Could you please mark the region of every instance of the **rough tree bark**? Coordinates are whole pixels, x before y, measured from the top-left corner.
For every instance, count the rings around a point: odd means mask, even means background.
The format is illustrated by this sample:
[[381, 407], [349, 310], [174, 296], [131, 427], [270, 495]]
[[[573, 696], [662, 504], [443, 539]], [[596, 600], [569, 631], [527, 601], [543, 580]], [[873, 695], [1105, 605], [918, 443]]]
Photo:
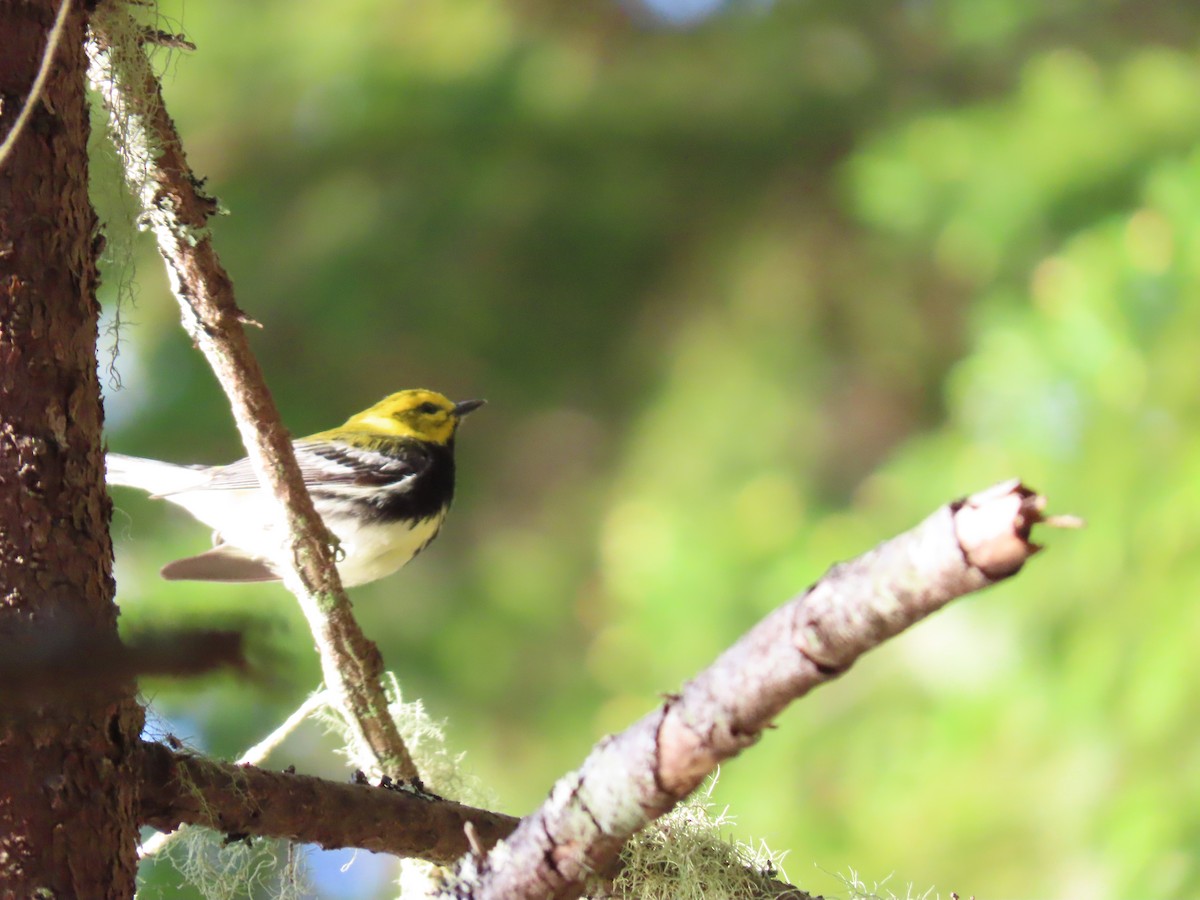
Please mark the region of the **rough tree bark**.
[[[32, 652], [84, 634], [104, 643], [117, 640], [108, 522], [112, 510], [103, 485], [102, 418], [95, 351], [98, 317], [94, 236], [97, 223], [87, 195], [88, 108], [85, 96], [84, 10], [73, 6], [44, 88], [0, 172], [0, 647]], [[49, 691], [21, 704], [6, 704], [0, 723], [0, 897], [131, 897], [136, 868], [137, 800], [131, 757], [142, 723], [131, 682], [106, 681], [87, 690]], [[11, 0], [0, 4], [0, 135], [10, 131], [34, 81], [59, 4], [55, 0]]]

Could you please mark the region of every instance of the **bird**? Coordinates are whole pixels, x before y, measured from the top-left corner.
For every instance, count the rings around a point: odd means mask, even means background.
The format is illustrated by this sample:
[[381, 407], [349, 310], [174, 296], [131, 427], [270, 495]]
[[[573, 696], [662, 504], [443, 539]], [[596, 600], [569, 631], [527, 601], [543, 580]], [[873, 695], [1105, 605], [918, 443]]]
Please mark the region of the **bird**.
[[[439, 532], [453, 499], [455, 478], [454, 439], [462, 418], [486, 403], [482, 400], [455, 402], [434, 391], [419, 389], [395, 392], [337, 427], [292, 442], [299, 467], [316, 509], [338, 542], [338, 568], [344, 587], [363, 585], [394, 573], [424, 549]], [[107, 484], [137, 488], [180, 507], [214, 530], [212, 550], [168, 563], [160, 572], [165, 579], [219, 582], [259, 582], [282, 578], [274, 562], [281, 544], [268, 497], [247, 458], [223, 466], [183, 465], [110, 452], [106, 456]]]

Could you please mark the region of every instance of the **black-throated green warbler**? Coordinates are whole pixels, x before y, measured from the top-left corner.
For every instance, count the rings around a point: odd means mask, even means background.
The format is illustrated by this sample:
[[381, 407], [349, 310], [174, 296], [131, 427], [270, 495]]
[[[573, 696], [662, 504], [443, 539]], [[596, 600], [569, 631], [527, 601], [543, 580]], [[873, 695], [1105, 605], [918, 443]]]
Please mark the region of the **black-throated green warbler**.
[[[455, 403], [438, 393], [425, 390], [408, 390], [393, 394], [336, 428], [293, 442], [301, 473], [318, 512], [340, 543], [338, 570], [346, 587], [364, 584], [395, 572], [431, 542], [438, 532], [450, 506], [454, 489], [454, 439], [460, 420], [485, 402], [479, 399]], [[166, 579], [237, 582], [277, 580], [279, 576], [271, 561], [279, 553], [280, 539], [269, 524], [268, 499], [247, 458], [225, 466], [186, 466], [112, 453], [107, 455], [107, 483], [139, 488], [177, 505], [214, 530], [214, 548], [204, 553], [167, 564], [161, 572]]]

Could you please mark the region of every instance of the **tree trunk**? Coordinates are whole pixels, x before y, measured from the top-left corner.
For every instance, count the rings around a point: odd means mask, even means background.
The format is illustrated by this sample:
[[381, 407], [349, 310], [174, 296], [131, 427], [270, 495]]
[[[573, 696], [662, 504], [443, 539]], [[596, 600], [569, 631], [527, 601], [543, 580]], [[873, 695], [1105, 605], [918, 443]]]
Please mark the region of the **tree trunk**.
[[[96, 642], [117, 640], [108, 526], [111, 509], [103, 484], [102, 417], [95, 352], [98, 314], [93, 236], [97, 225], [87, 193], [88, 108], [85, 95], [84, 10], [73, 3], [46, 83], [9, 157], [0, 164], [0, 653], [8, 659], [50, 660], [63, 653], [85, 654]], [[85, 689], [44, 683], [34, 694], [0, 688], [0, 897], [108, 898], [133, 896], [136, 863], [136, 784], [128, 761], [143, 721], [130, 684], [99, 681]], [[8, 135], [33, 86], [58, 8], [58, 0], [5, 0], [0, 6], [0, 134]]]

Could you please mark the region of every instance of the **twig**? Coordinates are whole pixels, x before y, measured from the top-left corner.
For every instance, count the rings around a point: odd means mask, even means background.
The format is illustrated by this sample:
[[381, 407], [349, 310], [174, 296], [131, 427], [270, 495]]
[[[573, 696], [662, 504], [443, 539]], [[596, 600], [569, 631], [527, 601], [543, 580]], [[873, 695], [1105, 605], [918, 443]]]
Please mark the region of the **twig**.
[[61, 0], [55, 20], [49, 33], [38, 71], [13, 126], [0, 145], [0, 168], [2, 168], [40, 98], [55, 55], [56, 55], [72, 0]]
[[217, 205], [199, 192], [174, 125], [164, 108], [160, 88], [139, 41], [140, 31], [119, 3], [103, 0], [93, 13], [88, 40], [89, 78], [110, 112], [110, 130], [125, 162], [126, 175], [143, 208], [143, 222], [154, 232], [187, 332], [206, 357], [230, 401], [236, 424], [260, 482], [274, 499], [277, 531], [288, 538], [281, 555], [293, 564], [281, 566], [284, 583], [298, 598], [320, 652], [325, 682], [333, 692], [361, 747], [370, 751], [383, 773], [412, 779], [419, 773], [392, 720], [381, 684], [382, 661], [375, 645], [364, 636], [354, 619], [335, 566], [332, 537], [317, 514], [301, 478], [289, 440], [241, 325], [246, 317], [235, 303], [232, 285], [216, 253], [207, 230], [207, 219]]
[[169, 32], [159, 29], [148, 28], [143, 30], [141, 37], [142, 42], [173, 49], [194, 52], [197, 48], [196, 44], [190, 41], [182, 34]]
[[[321, 705], [327, 702], [327, 696], [325, 690], [318, 690], [307, 697], [303, 703], [266, 737], [246, 750], [234, 764], [235, 766], [258, 765]], [[145, 859], [153, 856], [160, 852], [183, 833], [179, 828], [171, 831], [163, 831], [152, 836], [140, 844], [137, 851], [139, 859]]]
[[716, 765], [754, 743], [786, 704], [845, 672], [859, 656], [963, 594], [981, 589], [1016, 573], [1038, 547], [1029, 541], [1030, 528], [1042, 520], [1043, 498], [1012, 481], [940, 509], [922, 524], [852, 561], [835, 566], [814, 586], [764, 619], [677, 694], [627, 730], [598, 744], [580, 768], [557, 782], [548, 800], [484, 861], [468, 854], [461, 862], [454, 896], [484, 900], [577, 897], [588, 874], [606, 871], [630, 836], [688, 795]]
[[94, 693], [142, 676], [187, 678], [228, 667], [243, 673], [250, 671], [243, 651], [243, 634], [235, 630], [189, 629], [144, 634], [125, 644], [113, 634], [73, 621], [63, 621], [47, 615], [31, 630], [18, 628], [0, 640], [0, 684], [4, 685], [0, 700], [0, 711], [9, 714], [47, 703], [48, 699]]
[[318, 690], [312, 694], [270, 734], [244, 752], [236, 761], [236, 765], [259, 765], [301, 724], [315, 711], [329, 700], [324, 690]]

